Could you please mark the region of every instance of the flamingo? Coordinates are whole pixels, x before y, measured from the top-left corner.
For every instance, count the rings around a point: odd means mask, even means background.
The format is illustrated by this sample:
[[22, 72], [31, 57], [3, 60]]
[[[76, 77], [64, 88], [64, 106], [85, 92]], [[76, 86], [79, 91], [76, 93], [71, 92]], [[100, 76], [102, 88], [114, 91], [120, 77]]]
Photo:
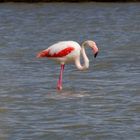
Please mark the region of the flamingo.
[[[87, 56], [85, 51], [85, 47], [90, 47], [93, 51], [93, 52], [95, 59], [97, 55], [99, 50], [95, 42], [91, 40], [87, 40], [82, 43], [81, 46], [76, 42], [74, 41], [61, 41], [52, 45], [46, 49], [42, 51], [37, 54], [37, 58], [42, 58], [46, 57], [48, 58], [59, 62], [61, 66], [61, 68], [58, 82], [57, 83], [57, 88], [58, 90], [62, 90], [62, 81], [63, 75], [65, 64], [71, 62], [75, 62], [77, 69], [81, 70], [85, 70], [89, 68], [89, 60]], [[81, 53], [85, 64], [81, 65], [80, 59], [80, 55]]]

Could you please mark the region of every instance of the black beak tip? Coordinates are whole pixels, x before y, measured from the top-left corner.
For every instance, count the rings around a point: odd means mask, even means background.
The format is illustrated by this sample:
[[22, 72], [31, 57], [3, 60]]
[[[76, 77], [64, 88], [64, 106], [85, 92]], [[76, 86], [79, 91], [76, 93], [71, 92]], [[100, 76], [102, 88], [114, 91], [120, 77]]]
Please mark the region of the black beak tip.
[[98, 53], [97, 51], [94, 55], [94, 58], [97, 58], [95, 57], [99, 54]]

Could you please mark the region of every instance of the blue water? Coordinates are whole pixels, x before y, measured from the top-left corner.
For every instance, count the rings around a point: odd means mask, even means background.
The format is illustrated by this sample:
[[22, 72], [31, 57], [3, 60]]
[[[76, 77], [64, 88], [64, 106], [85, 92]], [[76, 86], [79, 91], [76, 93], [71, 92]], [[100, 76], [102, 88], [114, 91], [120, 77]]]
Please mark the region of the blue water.
[[[0, 139], [5, 140], [68, 140], [140, 140], [140, 49], [140, 4], [138, 3], [89, 3], [53, 3], [23, 4], [8, 3], [6, 4], [0, 4]], [[90, 67], [86, 72], [78, 71], [73, 64], [66, 65], [64, 75], [63, 84], [64, 88], [61, 92], [56, 90], [56, 84], [59, 74], [60, 66], [52, 61], [45, 59], [37, 59], [36, 55], [39, 51], [44, 49], [58, 41], [67, 40], [75, 40], [79, 43], [90, 38], [95, 41], [101, 51], [95, 60], [90, 49], [86, 51], [90, 61]]]

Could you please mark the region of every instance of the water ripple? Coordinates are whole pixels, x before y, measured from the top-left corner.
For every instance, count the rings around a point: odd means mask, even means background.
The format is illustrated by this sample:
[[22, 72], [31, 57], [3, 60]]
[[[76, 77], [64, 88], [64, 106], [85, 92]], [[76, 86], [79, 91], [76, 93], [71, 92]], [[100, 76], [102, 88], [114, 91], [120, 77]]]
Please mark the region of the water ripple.
[[[97, 4], [93, 3], [54, 3], [22, 4], [8, 3], [6, 4], [0, 4], [0, 67], [0, 131], [0, 139], [20, 140], [27, 139], [41, 140], [46, 139], [53, 140], [57, 139], [94, 140], [124, 139], [131, 140], [138, 140], [140, 137], [140, 109], [139, 96], [140, 90], [139, 86], [140, 80], [140, 75], [139, 71], [140, 67], [139, 28], [140, 23], [139, 16], [139, 4], [131, 3], [122, 4], [118, 3], [113, 4], [101, 3]], [[91, 51], [86, 50], [90, 60], [90, 69], [84, 72], [78, 71], [73, 64], [66, 65], [63, 82], [64, 87], [62, 91], [57, 91], [56, 85], [59, 74], [60, 66], [47, 59], [42, 59], [38, 60], [36, 57], [37, 52], [60, 40], [74, 40], [81, 42], [86, 39], [94, 39], [101, 51], [95, 60]]]

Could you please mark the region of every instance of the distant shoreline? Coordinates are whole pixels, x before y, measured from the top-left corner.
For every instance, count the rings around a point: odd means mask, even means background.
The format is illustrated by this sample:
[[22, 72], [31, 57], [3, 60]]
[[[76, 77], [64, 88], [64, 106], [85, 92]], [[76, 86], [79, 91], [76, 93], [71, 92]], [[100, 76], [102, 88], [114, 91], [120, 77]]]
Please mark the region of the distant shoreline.
[[0, 0], [0, 3], [5, 2], [25, 2], [30, 3], [45, 2], [140, 2], [140, 0]]

